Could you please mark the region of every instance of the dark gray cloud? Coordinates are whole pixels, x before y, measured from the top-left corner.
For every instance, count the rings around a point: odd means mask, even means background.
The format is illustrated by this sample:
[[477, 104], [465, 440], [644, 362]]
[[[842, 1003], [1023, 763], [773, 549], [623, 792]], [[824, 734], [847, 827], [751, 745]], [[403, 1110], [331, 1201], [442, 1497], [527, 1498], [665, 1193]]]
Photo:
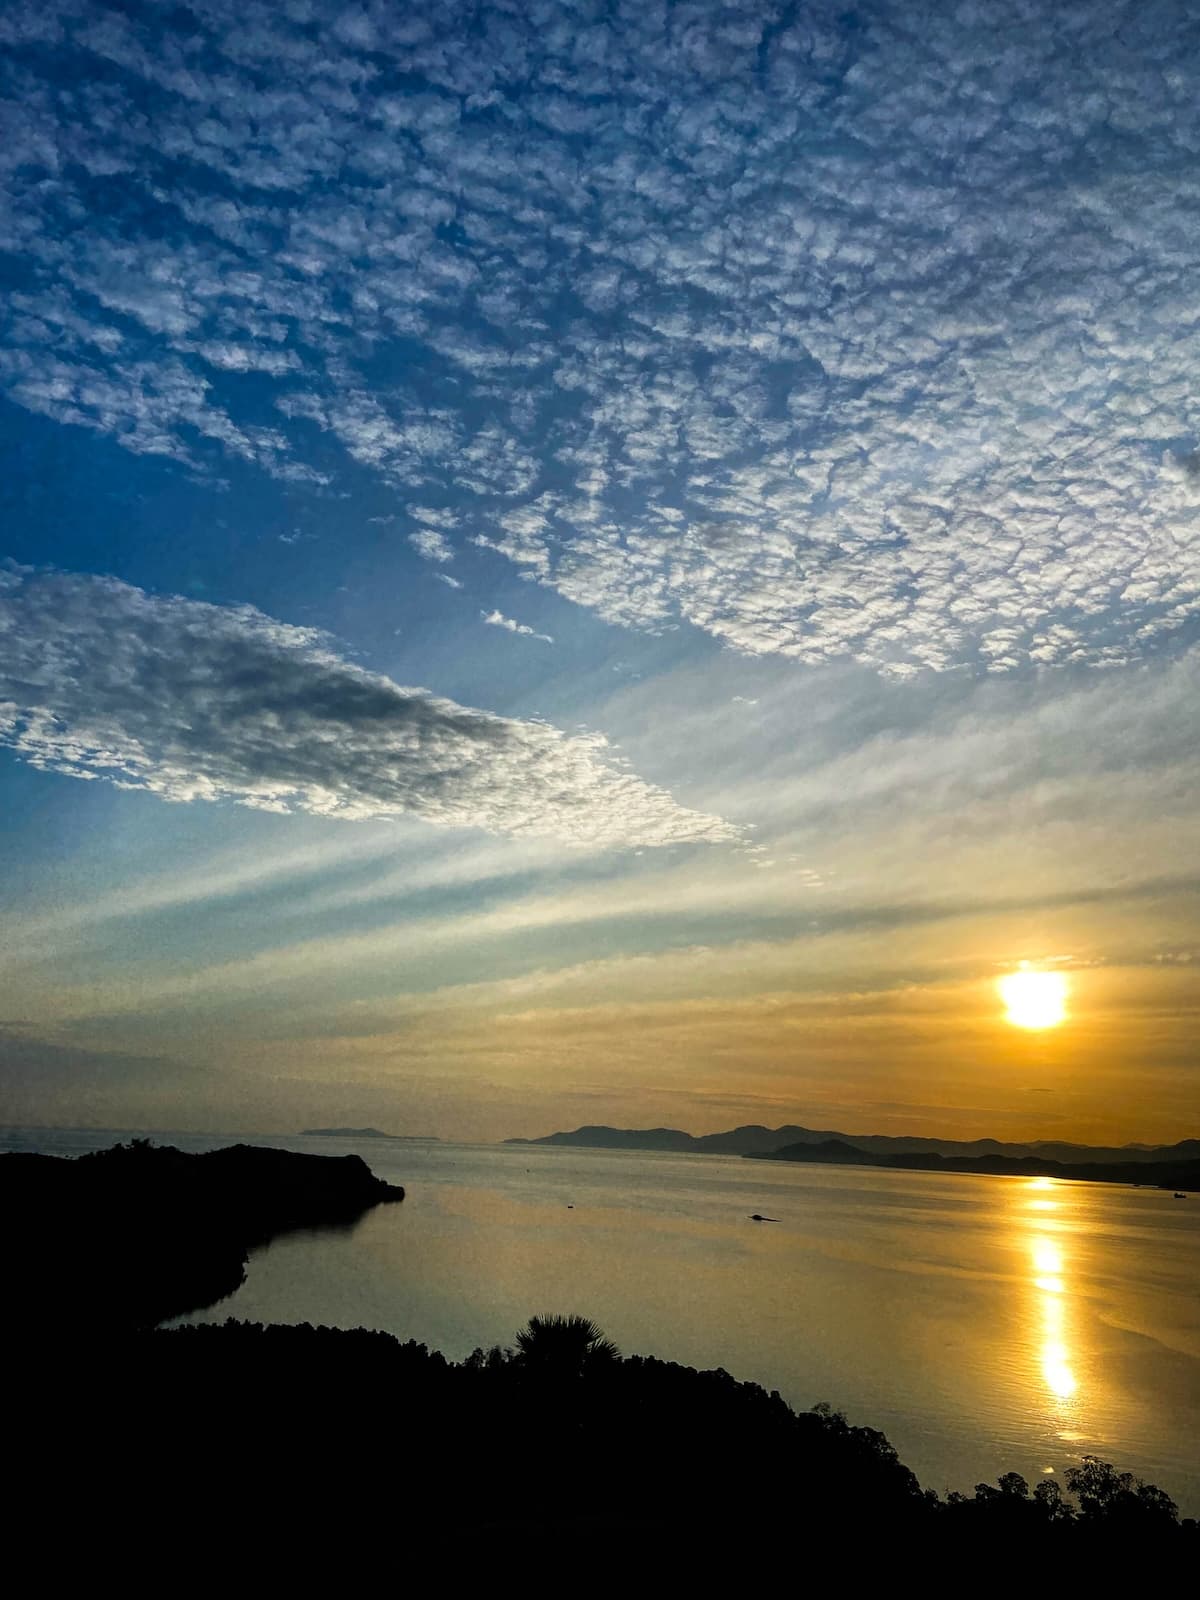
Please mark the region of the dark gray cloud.
[[204, 1069], [181, 1068], [179, 1064], [161, 1056], [137, 1056], [122, 1052], [98, 1051], [67, 1042], [39, 1037], [32, 1024], [0, 1022], [0, 1078], [7, 1094], [21, 1097], [87, 1088], [140, 1087], [178, 1079], [180, 1075], [205, 1077]]
[[517, 834], [545, 834], [598, 846], [734, 839], [736, 831], [718, 819], [681, 808], [668, 794], [627, 772], [600, 735], [566, 735], [546, 723], [501, 717], [400, 685], [344, 660], [325, 636], [277, 621], [250, 607], [225, 607], [148, 594], [112, 579], [0, 568], [0, 740], [37, 767], [151, 791], [173, 801], [230, 799], [256, 808], [354, 818], [412, 815], [433, 823]]
[[1200, 27], [1194, 8], [1174, 3], [1021, 0], [1002, 6], [826, 0], [804, 5], [620, 3], [601, 12], [555, 0], [467, 8], [194, 1], [187, 28], [164, 31], [159, 7], [49, 2], [5, 17], [2, 246], [24, 273], [5, 320], [0, 383], [19, 405], [195, 466], [223, 453], [284, 478], [320, 480], [356, 462], [420, 505], [418, 549], [439, 562], [468, 535], [607, 620], [648, 629], [685, 619], [742, 651], [814, 661], [849, 655], [893, 674], [965, 664], [1001, 672], [1023, 664], [1119, 665], [1194, 627], [1200, 604], [1200, 495], [1196, 490], [1200, 332], [1192, 281], [1200, 231], [1200, 184], [1194, 98]]

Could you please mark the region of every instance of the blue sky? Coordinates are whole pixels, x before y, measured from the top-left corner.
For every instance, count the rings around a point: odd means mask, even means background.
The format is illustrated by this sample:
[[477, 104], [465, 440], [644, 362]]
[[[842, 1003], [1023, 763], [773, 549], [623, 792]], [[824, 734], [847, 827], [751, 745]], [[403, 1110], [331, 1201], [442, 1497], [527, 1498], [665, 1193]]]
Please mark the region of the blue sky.
[[[1188, 5], [943, 5], [161, 4], [52, 3], [3, 9], [0, 364], [5, 461], [0, 579], [1, 1041], [14, 1119], [231, 1128], [348, 1120], [490, 1138], [578, 1121], [811, 1121], [847, 1126], [1174, 1138], [1195, 1120], [1197, 617], [1200, 612], [1200, 321], [1192, 286], [1200, 209], [1194, 89], [1200, 27]], [[993, 980], [1021, 959], [1070, 972], [1075, 1020], [1052, 1037], [1022, 1038], [998, 1022]]]

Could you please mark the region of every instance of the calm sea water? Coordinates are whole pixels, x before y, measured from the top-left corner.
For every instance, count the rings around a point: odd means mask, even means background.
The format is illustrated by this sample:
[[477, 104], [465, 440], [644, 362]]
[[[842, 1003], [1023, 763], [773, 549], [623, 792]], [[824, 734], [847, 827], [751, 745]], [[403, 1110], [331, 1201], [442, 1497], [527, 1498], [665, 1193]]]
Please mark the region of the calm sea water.
[[[356, 1149], [379, 1175], [407, 1187], [405, 1204], [375, 1210], [350, 1232], [291, 1236], [254, 1254], [243, 1289], [193, 1321], [244, 1319], [384, 1328], [461, 1358], [477, 1345], [511, 1342], [515, 1330], [537, 1311], [581, 1312], [595, 1319], [623, 1349], [726, 1370], [774, 1389], [800, 1409], [822, 1400], [885, 1432], [924, 1484], [945, 1492], [1015, 1469], [1033, 1480], [1093, 1452], [1161, 1485], [1191, 1514], [1200, 1513], [1200, 1197], [1176, 1202], [1169, 1193], [1047, 1180], [796, 1166], [720, 1157], [271, 1136], [246, 1141], [334, 1154]], [[0, 1130], [0, 1145], [72, 1154], [113, 1143], [113, 1133]], [[233, 1141], [163, 1132], [156, 1140], [200, 1150]], [[781, 1219], [756, 1225], [753, 1211]]]

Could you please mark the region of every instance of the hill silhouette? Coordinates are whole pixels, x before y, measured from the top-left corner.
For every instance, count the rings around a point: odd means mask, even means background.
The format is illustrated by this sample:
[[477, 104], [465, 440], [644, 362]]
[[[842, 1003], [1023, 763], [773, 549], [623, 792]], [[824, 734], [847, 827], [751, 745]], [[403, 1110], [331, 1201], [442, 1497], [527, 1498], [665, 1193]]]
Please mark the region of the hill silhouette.
[[1020, 1176], [1044, 1176], [1095, 1182], [1125, 1183], [1182, 1191], [1200, 1191], [1200, 1160], [1137, 1162], [1061, 1162], [1034, 1155], [1019, 1157], [991, 1155], [976, 1158], [948, 1157], [935, 1153], [878, 1156], [837, 1139], [816, 1144], [798, 1143], [770, 1152], [749, 1152], [747, 1158], [808, 1163], [823, 1163], [893, 1169]]
[[392, 1140], [398, 1142], [439, 1142], [434, 1135], [396, 1135], [371, 1127], [321, 1127], [302, 1129], [302, 1136], [338, 1137], [343, 1138]]
[[351, 1225], [379, 1202], [403, 1199], [404, 1190], [376, 1179], [359, 1155], [325, 1156], [240, 1145], [196, 1155], [136, 1140], [74, 1159], [29, 1153], [0, 1153], [0, 1205], [8, 1222], [4, 1270], [9, 1326], [24, 1331], [55, 1328], [82, 1315], [93, 1333], [146, 1326], [218, 1301], [243, 1282], [248, 1251], [278, 1235], [301, 1229]]
[[[649, 1357], [622, 1356], [585, 1317], [540, 1316], [506, 1349], [477, 1350], [462, 1364], [385, 1333], [231, 1323], [69, 1341], [24, 1363], [26, 1381], [6, 1409], [7, 1439], [21, 1441], [22, 1471], [5, 1506], [30, 1548], [52, 1548], [55, 1531], [69, 1525], [76, 1550], [108, 1549], [116, 1531], [129, 1529], [140, 1566], [164, 1575], [209, 1550], [248, 1577], [261, 1560], [271, 1571], [336, 1572], [378, 1546], [409, 1562], [435, 1536], [455, 1538], [454, 1551], [535, 1562], [557, 1551], [590, 1560], [664, 1558], [675, 1568], [724, 1562], [765, 1574], [791, 1562], [865, 1578], [880, 1561], [895, 1575], [911, 1562], [1002, 1560], [1008, 1571], [1061, 1568], [1078, 1577], [1079, 1562], [1118, 1556], [1170, 1567], [1198, 1554], [1197, 1531], [1162, 1492], [1087, 1458], [1063, 1484], [1041, 1481], [1033, 1491], [1015, 1474], [944, 1499], [921, 1487], [884, 1435], [823, 1407], [797, 1414], [778, 1395], [719, 1371], [699, 1371]], [[45, 1375], [70, 1373], [57, 1387]]]
[[675, 1128], [624, 1129], [601, 1125], [589, 1125], [536, 1138], [510, 1138], [503, 1142], [510, 1145], [554, 1145], [707, 1154], [755, 1155], [774, 1152], [796, 1144], [825, 1145], [833, 1140], [873, 1155], [935, 1154], [958, 1160], [997, 1156], [1018, 1159], [1030, 1157], [1070, 1164], [1085, 1162], [1154, 1164], [1200, 1159], [1200, 1139], [1190, 1138], [1168, 1146], [1095, 1147], [1065, 1142], [1004, 1143], [993, 1139], [962, 1141], [915, 1136], [859, 1135], [787, 1124], [774, 1129], [751, 1123], [724, 1132], [695, 1136]]

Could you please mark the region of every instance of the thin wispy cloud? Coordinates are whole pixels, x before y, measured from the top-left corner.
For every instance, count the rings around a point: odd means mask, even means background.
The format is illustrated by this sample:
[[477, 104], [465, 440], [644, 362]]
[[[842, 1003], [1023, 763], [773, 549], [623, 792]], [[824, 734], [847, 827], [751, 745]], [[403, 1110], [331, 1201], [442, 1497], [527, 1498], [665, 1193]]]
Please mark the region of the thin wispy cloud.
[[514, 634], [533, 638], [549, 644], [555, 643], [552, 636], [538, 632], [533, 628], [504, 615], [497, 608], [490, 611], [481, 611], [480, 615], [486, 625], [498, 627]]
[[[1192, 390], [1200, 339], [1188, 278], [1200, 227], [1188, 8], [1113, 4], [1098, 31], [1090, 7], [1039, 7], [1037, 27], [1015, 27], [1004, 8], [864, 4], [848, 28], [840, 5], [697, 7], [681, 27], [653, 6], [587, 19], [566, 3], [527, 8], [304, 7], [197, 0], [187, 30], [166, 29], [161, 11], [72, 0], [5, 17], [6, 205], [0, 235], [19, 276], [3, 317], [0, 386], [21, 407], [196, 470], [250, 469], [315, 489], [363, 470], [427, 514], [413, 540], [436, 563], [468, 540], [613, 623], [652, 631], [687, 621], [741, 652], [813, 662], [849, 655], [891, 675], [962, 666], [999, 673], [1031, 664], [1121, 665], [1194, 631], [1200, 610], [1199, 410]], [[117, 181], [129, 203], [102, 203]]]
[[172, 801], [231, 800], [248, 807], [356, 819], [409, 815], [437, 824], [515, 834], [544, 834], [590, 844], [655, 845], [735, 838], [728, 823], [681, 807], [664, 791], [628, 773], [600, 735], [566, 735], [546, 723], [502, 717], [401, 685], [345, 660], [321, 633], [276, 621], [251, 607], [221, 607], [177, 597], [157, 597], [116, 580], [9, 568], [0, 571], [0, 741], [41, 769], [148, 790]]

